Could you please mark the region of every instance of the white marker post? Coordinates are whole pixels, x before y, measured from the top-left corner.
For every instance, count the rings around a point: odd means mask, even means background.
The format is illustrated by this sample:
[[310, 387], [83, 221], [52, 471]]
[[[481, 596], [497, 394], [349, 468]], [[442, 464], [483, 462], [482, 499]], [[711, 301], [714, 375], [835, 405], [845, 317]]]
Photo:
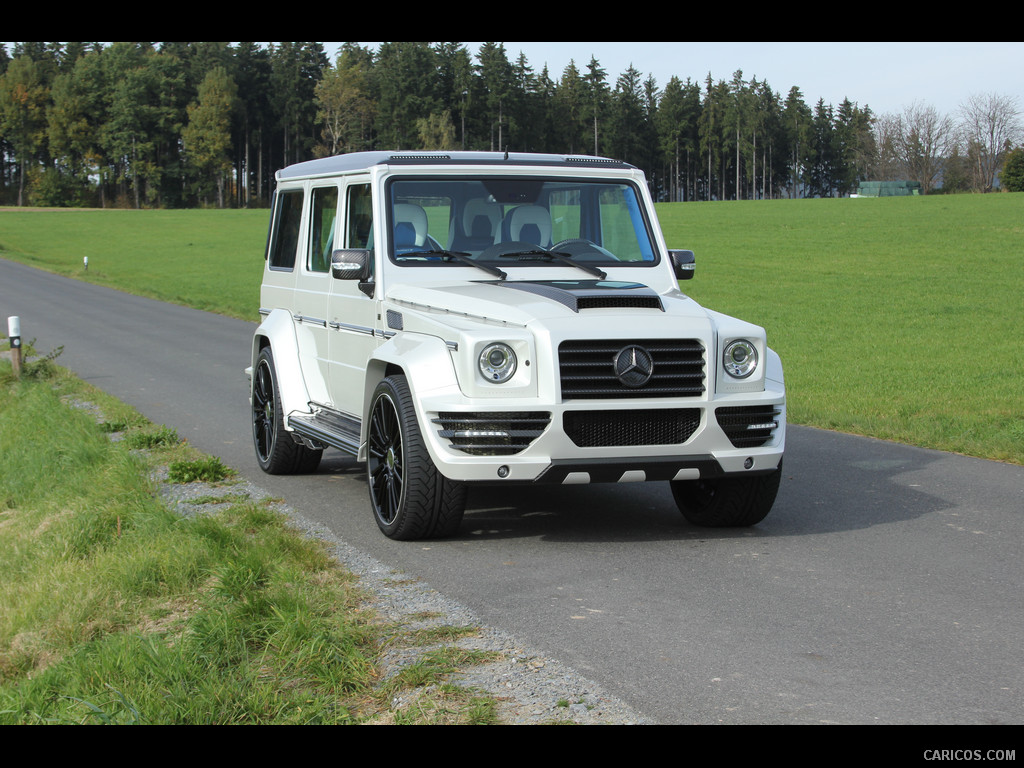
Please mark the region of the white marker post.
[[8, 318], [8, 334], [11, 350], [12, 368], [15, 379], [20, 378], [21, 366], [21, 341], [20, 318], [16, 316], [12, 316]]

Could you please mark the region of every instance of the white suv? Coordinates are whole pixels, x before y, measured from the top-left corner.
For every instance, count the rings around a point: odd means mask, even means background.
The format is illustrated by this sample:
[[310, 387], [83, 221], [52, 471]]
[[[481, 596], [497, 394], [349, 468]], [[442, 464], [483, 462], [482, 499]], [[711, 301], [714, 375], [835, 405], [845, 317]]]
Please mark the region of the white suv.
[[642, 172], [621, 162], [595, 157], [494, 153], [371, 152], [344, 155], [303, 163], [278, 171], [261, 294], [261, 323], [254, 336], [250, 374], [254, 446], [260, 466], [269, 473], [313, 472], [325, 447], [340, 449], [366, 462], [370, 501], [377, 524], [389, 538], [412, 539], [454, 535], [462, 520], [467, 484], [669, 481], [677, 504], [691, 523], [713, 526], [747, 526], [761, 521], [772, 507], [779, 485], [785, 435], [785, 397], [782, 366], [761, 328], [703, 308], [680, 291], [678, 281], [693, 276], [693, 252], [667, 251]]

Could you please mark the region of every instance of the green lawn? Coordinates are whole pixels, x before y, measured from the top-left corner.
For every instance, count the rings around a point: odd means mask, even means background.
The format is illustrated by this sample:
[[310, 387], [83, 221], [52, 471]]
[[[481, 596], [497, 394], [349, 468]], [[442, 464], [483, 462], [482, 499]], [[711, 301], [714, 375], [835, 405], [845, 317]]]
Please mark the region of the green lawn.
[[[706, 306], [764, 325], [785, 366], [791, 421], [1024, 464], [1024, 394], [1017, 354], [1024, 328], [1024, 193], [898, 198], [660, 204], [658, 211], [669, 247], [692, 248], [697, 254], [697, 276], [682, 288]], [[0, 254], [47, 269], [153, 297], [256, 321], [268, 211], [24, 211], [0, 208]], [[89, 272], [83, 272], [82, 256], [89, 256]]]
[[[0, 208], [0, 255], [47, 270], [145, 296], [254, 321], [258, 320], [259, 292], [269, 216], [267, 210], [132, 210], [18, 209]], [[88, 271], [83, 267], [83, 258], [88, 256]]]

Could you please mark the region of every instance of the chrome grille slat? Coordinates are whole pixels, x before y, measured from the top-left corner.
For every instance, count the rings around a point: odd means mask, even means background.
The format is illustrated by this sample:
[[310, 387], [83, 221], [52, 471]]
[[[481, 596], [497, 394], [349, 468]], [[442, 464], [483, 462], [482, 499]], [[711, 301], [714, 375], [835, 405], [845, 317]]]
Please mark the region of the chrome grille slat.
[[[704, 345], [695, 339], [672, 340], [659, 339], [631, 340], [614, 339], [610, 340], [576, 340], [562, 342], [559, 346], [560, 379], [563, 400], [605, 398], [689, 397], [697, 397], [705, 392]], [[643, 386], [629, 387], [621, 382], [615, 368], [615, 357], [623, 348], [631, 346], [640, 347], [649, 354], [652, 362], [652, 375]]]

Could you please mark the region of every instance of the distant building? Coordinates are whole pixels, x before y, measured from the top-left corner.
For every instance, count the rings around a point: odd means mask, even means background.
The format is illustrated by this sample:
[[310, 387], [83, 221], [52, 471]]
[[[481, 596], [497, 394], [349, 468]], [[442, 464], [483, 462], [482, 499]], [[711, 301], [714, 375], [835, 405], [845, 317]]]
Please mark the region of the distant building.
[[921, 183], [916, 181], [867, 181], [859, 183], [856, 194], [851, 197], [881, 197], [894, 196], [921, 195]]

